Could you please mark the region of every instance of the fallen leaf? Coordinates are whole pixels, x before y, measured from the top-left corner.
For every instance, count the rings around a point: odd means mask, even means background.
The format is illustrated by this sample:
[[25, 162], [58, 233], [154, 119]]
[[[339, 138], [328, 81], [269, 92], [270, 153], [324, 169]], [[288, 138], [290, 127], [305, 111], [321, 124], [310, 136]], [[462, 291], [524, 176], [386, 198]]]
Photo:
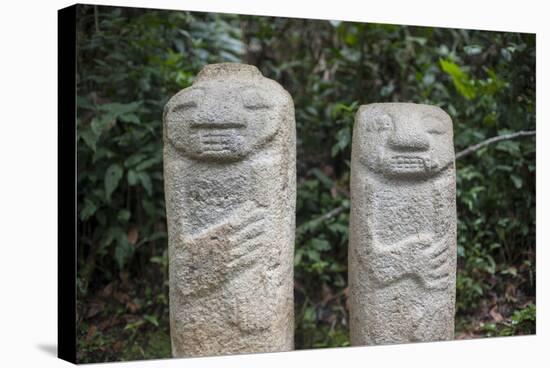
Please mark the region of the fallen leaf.
[[103, 289], [101, 293], [102, 297], [107, 298], [111, 296], [113, 291], [113, 287], [114, 287], [112, 282], [111, 282]]
[[133, 245], [137, 244], [139, 232], [137, 227], [132, 227], [128, 232], [127, 236], [128, 238], [128, 242]]
[[506, 300], [515, 302], [516, 300], [517, 302], [517, 289], [515, 285], [511, 283], [507, 285], [505, 292], [505, 296]]
[[116, 352], [120, 352], [121, 351], [123, 346], [123, 342], [121, 341], [117, 341], [113, 346], [113, 350]]
[[497, 311], [498, 306], [496, 305], [490, 310], [489, 314], [493, 319], [494, 321], [498, 323], [500, 322], [504, 319], [502, 315]]
[[347, 287], [343, 290], [343, 294], [345, 299], [345, 310], [349, 312], [350, 308], [349, 307], [349, 288]]
[[104, 331], [109, 328], [117, 324], [117, 320], [115, 317], [111, 317], [111, 318], [104, 320], [98, 324], [98, 328], [100, 331]]
[[104, 307], [104, 303], [102, 302], [91, 302], [86, 314], [86, 318], [91, 318], [102, 312]]
[[135, 313], [139, 310], [140, 306], [138, 304], [131, 301], [126, 304], [127, 309], [131, 312], [129, 313]]
[[332, 178], [334, 177], [334, 171], [335, 171], [333, 167], [329, 165], [324, 165], [323, 170], [324, 174], [329, 177]]
[[125, 304], [130, 301], [130, 297], [128, 294], [120, 292], [115, 292], [114, 295], [114, 297], [119, 303], [124, 304]]
[[95, 325], [91, 325], [88, 330], [86, 337], [86, 340], [90, 340], [95, 334], [97, 331], [97, 327]]
[[334, 298], [334, 295], [332, 291], [329, 286], [325, 283], [323, 283], [322, 288], [322, 304], [325, 304]]
[[124, 271], [119, 273], [119, 276], [122, 282], [123, 286], [129, 282], [129, 273]]

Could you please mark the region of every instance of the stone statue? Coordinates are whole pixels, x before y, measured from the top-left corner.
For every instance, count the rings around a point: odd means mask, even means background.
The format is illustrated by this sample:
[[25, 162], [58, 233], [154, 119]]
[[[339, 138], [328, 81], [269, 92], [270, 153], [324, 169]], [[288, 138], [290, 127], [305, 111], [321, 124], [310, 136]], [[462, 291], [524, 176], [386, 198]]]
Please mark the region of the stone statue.
[[226, 63], [206, 65], [198, 75], [192, 86], [181, 91], [170, 99], [164, 110], [164, 175], [169, 244], [170, 320], [173, 357], [178, 357], [293, 350], [294, 330], [293, 293], [293, 264], [295, 221], [295, 118], [292, 98], [278, 83], [263, 76], [255, 66], [241, 64]]
[[353, 136], [351, 170], [351, 203], [349, 261], [350, 314], [351, 345], [369, 345], [453, 339], [454, 333], [456, 258], [456, 220], [455, 175], [452, 121], [444, 111], [434, 106], [406, 103], [379, 103], [361, 106], [356, 115]]

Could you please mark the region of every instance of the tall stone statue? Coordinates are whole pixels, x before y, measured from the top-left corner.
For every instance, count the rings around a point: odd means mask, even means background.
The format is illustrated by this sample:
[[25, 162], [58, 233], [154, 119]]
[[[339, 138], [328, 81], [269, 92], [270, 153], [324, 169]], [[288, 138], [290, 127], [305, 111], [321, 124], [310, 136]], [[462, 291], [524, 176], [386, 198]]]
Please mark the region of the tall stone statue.
[[169, 244], [170, 322], [173, 357], [178, 357], [292, 350], [294, 329], [293, 294], [293, 264], [295, 221], [295, 118], [292, 98], [278, 83], [264, 77], [255, 66], [241, 64], [226, 63], [206, 65], [198, 75], [192, 86], [181, 91], [170, 99], [164, 110], [164, 175]]
[[455, 173], [452, 120], [444, 111], [434, 106], [406, 103], [379, 103], [361, 106], [356, 115], [353, 136], [351, 170], [351, 204], [349, 260], [350, 315], [351, 345], [369, 345], [453, 339], [454, 333], [456, 250], [456, 220]]

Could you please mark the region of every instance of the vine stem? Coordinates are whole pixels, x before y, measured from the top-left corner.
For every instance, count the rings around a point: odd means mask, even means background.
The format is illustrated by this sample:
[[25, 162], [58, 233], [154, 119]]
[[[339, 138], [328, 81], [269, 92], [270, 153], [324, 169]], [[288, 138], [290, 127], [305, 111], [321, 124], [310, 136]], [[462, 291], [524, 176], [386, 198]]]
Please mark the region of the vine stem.
[[513, 133], [501, 135], [490, 138], [468, 147], [465, 149], [459, 152], [455, 155], [455, 159], [457, 160], [474, 152], [488, 145], [502, 141], [507, 140], [528, 136], [535, 135], [537, 131], [532, 130], [528, 131], [520, 131]]

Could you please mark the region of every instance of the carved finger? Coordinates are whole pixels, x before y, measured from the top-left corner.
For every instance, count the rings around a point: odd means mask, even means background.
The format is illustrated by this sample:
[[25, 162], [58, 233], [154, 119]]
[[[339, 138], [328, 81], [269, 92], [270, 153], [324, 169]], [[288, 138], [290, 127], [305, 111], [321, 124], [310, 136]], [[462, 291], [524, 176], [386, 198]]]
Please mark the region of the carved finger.
[[447, 262], [449, 258], [447, 252], [444, 252], [439, 255], [433, 258], [430, 262], [431, 265], [433, 269], [439, 268], [441, 266]]
[[228, 267], [233, 268], [239, 268], [250, 265], [261, 260], [257, 253], [260, 248], [261, 250], [261, 244], [257, 242], [251, 242], [246, 248], [238, 249], [241, 251], [235, 253], [236, 258], [228, 263]]
[[233, 227], [237, 233], [245, 229], [249, 226], [255, 223], [264, 219], [265, 219], [266, 210], [262, 209], [255, 209], [245, 215], [247, 216], [243, 218], [240, 218], [239, 220], [232, 224]]
[[240, 243], [244, 242], [248, 240], [252, 240], [262, 235], [265, 231], [265, 226], [266, 220], [262, 218], [248, 224], [248, 226], [244, 227], [237, 231], [231, 236], [231, 240], [236, 243]]
[[447, 265], [443, 265], [438, 268], [428, 273], [428, 277], [431, 279], [433, 279], [437, 280], [442, 278], [446, 276], [448, 276], [449, 272], [448, 267], [445, 266]]
[[445, 253], [449, 248], [447, 243], [445, 242], [439, 242], [434, 245], [430, 252], [431, 253], [433, 258], [436, 258]]
[[442, 290], [447, 289], [449, 285], [449, 281], [448, 278], [441, 278], [434, 281], [427, 282], [426, 285], [429, 289], [438, 290]]
[[416, 236], [415, 241], [423, 248], [429, 247], [433, 242], [433, 237], [430, 235], [425, 233], [421, 233]]
[[420, 234], [412, 235], [402, 240], [395, 244], [392, 248], [399, 252], [402, 249], [410, 249], [412, 245], [417, 245], [420, 249], [424, 249], [428, 247], [432, 244], [432, 237], [424, 233]]
[[241, 242], [235, 244], [233, 248], [229, 251], [232, 256], [239, 256], [253, 251], [260, 248], [264, 247], [267, 242], [265, 241], [265, 237], [259, 236], [251, 239], [247, 239]]

